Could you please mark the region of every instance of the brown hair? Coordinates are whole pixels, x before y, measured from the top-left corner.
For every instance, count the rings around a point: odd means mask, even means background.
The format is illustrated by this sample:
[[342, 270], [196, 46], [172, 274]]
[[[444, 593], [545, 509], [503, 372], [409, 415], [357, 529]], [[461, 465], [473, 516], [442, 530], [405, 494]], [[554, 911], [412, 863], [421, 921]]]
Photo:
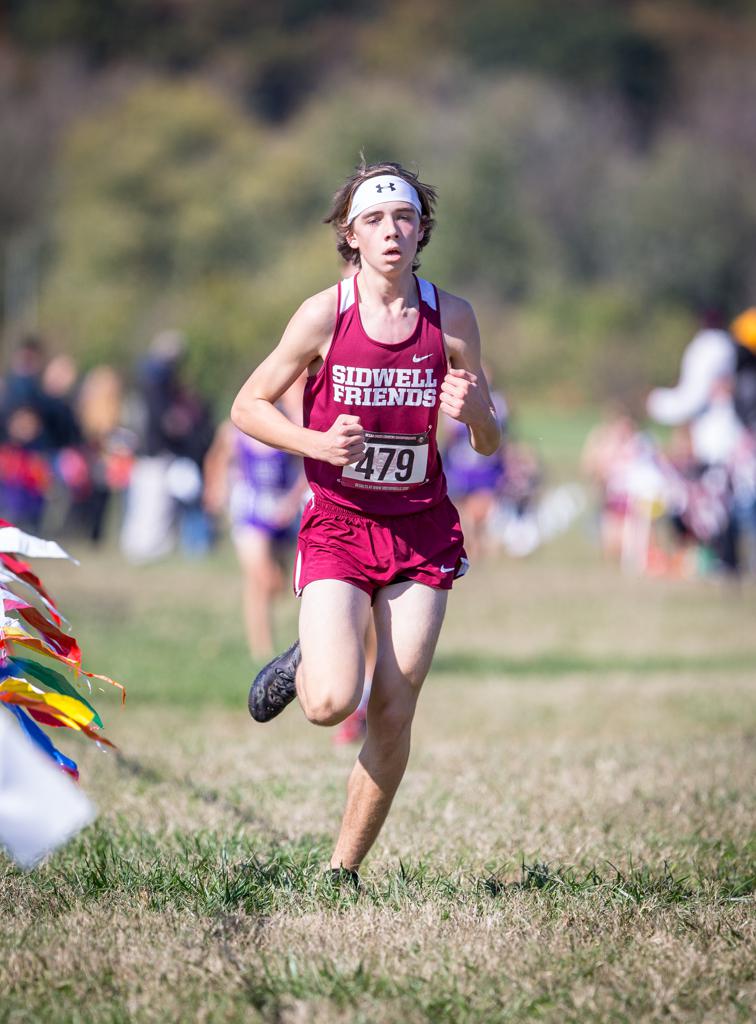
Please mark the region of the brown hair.
[[[433, 215], [437, 198], [437, 193], [435, 188], [420, 181], [417, 175], [394, 162], [367, 164], [363, 158], [353, 173], [334, 196], [330, 212], [323, 222], [333, 224], [336, 234], [338, 252], [345, 261], [360, 267], [361, 261], [359, 250], [352, 248], [346, 240], [348, 225], [346, 219], [354, 193], [362, 182], [374, 176], [388, 174], [403, 178], [417, 191], [422, 209], [420, 225], [424, 230], [424, 236], [418, 244], [417, 254], [428, 244], [435, 221]], [[417, 255], [413, 262], [413, 271], [419, 267], [420, 262]]]

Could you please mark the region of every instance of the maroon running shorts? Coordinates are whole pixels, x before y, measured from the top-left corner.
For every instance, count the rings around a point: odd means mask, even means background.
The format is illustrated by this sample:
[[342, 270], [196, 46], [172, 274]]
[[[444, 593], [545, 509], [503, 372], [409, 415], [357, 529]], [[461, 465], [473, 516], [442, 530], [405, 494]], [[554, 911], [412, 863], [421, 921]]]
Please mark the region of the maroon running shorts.
[[368, 517], [313, 497], [306, 507], [301, 523], [294, 572], [294, 589], [298, 596], [308, 584], [317, 580], [332, 579], [344, 581], [366, 592], [373, 601], [378, 588], [405, 581], [415, 581], [437, 589], [450, 590], [454, 579], [463, 576], [469, 566], [463, 546], [463, 537], [457, 510], [446, 496], [438, 505], [418, 513], [392, 517]]

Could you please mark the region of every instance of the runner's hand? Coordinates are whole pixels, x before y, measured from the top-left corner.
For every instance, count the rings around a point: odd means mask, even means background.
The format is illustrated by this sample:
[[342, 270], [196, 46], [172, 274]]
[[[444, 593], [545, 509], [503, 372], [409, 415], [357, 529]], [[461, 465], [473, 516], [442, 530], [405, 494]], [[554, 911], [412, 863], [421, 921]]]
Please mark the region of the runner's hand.
[[483, 421], [490, 416], [490, 410], [478, 387], [476, 375], [464, 369], [450, 368], [446, 374], [441, 386], [440, 403], [440, 409], [453, 419], [470, 425], [474, 425]]
[[358, 461], [365, 449], [364, 436], [364, 430], [357, 416], [341, 414], [336, 419], [330, 428], [322, 434], [321, 460], [339, 466], [343, 466]]

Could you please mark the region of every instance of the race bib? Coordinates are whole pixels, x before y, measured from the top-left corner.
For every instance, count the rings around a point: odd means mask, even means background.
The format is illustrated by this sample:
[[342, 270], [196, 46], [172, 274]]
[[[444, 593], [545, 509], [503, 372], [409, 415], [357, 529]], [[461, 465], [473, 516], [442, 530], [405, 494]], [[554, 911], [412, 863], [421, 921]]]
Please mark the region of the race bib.
[[407, 489], [425, 482], [428, 461], [429, 443], [428, 433], [408, 435], [365, 432], [366, 448], [358, 462], [342, 467], [341, 481], [346, 486], [371, 489]]

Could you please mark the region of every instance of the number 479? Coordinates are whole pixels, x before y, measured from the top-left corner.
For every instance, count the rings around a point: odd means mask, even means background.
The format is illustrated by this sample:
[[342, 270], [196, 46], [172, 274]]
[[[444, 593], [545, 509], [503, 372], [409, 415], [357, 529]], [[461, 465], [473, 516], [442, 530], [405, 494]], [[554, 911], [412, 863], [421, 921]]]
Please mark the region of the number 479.
[[[354, 466], [354, 471], [364, 476], [366, 480], [376, 479], [380, 481], [385, 480], [390, 471], [395, 458], [396, 464], [392, 478], [399, 482], [405, 481], [410, 478], [414, 461], [414, 451], [408, 448], [400, 449], [384, 447], [376, 448], [368, 446], [360, 461]], [[376, 471], [375, 462], [376, 450], [378, 455], [386, 455], [385, 461]]]

